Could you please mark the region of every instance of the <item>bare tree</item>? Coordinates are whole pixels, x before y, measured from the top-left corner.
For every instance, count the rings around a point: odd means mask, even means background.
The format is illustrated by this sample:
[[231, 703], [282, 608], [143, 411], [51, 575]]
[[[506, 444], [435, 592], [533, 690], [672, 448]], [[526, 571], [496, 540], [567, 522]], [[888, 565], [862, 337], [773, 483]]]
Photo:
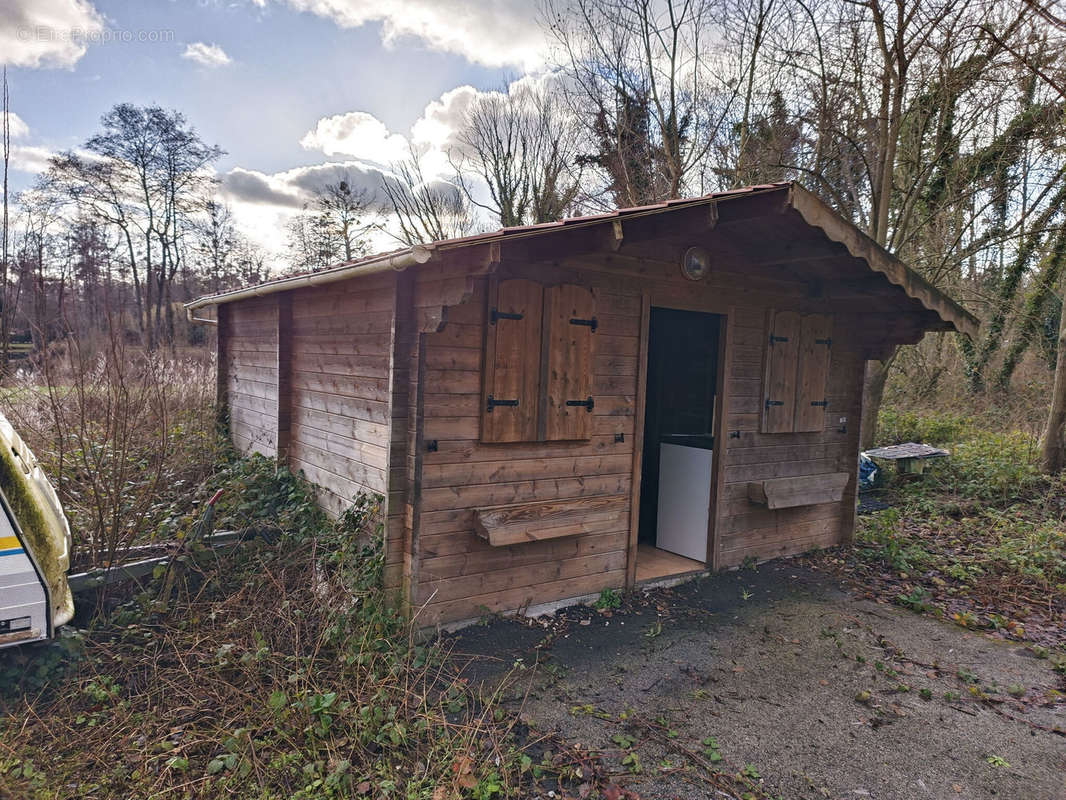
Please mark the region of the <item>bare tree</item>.
[[[504, 227], [559, 220], [572, 205], [580, 190], [580, 170], [578, 162], [580, 133], [577, 121], [563, 105], [556, 89], [549, 85], [532, 86], [513, 83], [510, 88], [477, 96], [463, 116], [449, 157], [457, 172], [457, 182], [470, 204], [487, 211]], [[488, 201], [478, 200], [482, 187], [488, 192]], [[471, 181], [470, 170], [476, 175], [476, 182]]]
[[290, 220], [287, 227], [287, 251], [290, 264], [295, 271], [307, 271], [321, 269], [338, 263], [343, 257], [343, 248], [341, 240], [336, 230], [326, 217], [320, 213], [315, 213], [310, 204], [305, 204], [301, 212]]
[[347, 262], [366, 254], [367, 249], [366, 236], [372, 226], [368, 220], [372, 213], [372, 204], [367, 189], [353, 189], [350, 179], [326, 185], [316, 197], [316, 207], [335, 229], [343, 249], [343, 258]]
[[193, 250], [198, 259], [207, 289], [210, 293], [218, 293], [230, 282], [231, 268], [231, 261], [239, 241], [229, 206], [214, 199], [206, 201], [202, 217], [195, 222]]
[[198, 211], [198, 198], [204, 196], [213, 180], [206, 169], [224, 153], [221, 149], [204, 143], [179, 112], [120, 103], [102, 117], [103, 131], [89, 138], [85, 145], [86, 154], [64, 152], [52, 158], [50, 170], [53, 180], [62, 186], [83, 213], [96, 217], [119, 233], [134, 288], [137, 323], [150, 350], [163, 338], [173, 339], [173, 326], [171, 286], [182, 265], [185, 232], [191, 215]]
[[[814, 188], [880, 244], [918, 268], [937, 285], [957, 286], [965, 252], [980, 254], [1006, 241], [1008, 224], [990, 225], [987, 212], [999, 202], [1009, 207], [1007, 187], [995, 180], [1016, 153], [1015, 146], [1035, 136], [1039, 125], [1006, 126], [1013, 134], [1002, 140], [991, 111], [1009, 113], [1010, 93], [1005, 91], [1012, 69], [1001, 42], [1025, 38], [1024, 15], [1010, 9], [990, 9], [980, 0], [904, 0], [891, 4], [865, 0], [806, 6], [808, 29], [818, 48], [780, 54], [796, 77], [790, 83], [808, 87], [803, 135], [806, 145], [798, 149], [795, 173], [813, 178]], [[862, 445], [872, 445], [885, 384], [895, 355], [891, 353], [885, 361], [868, 363], [864, 391]], [[975, 24], [979, 20], [996, 27], [999, 37], [984, 36]], [[1023, 205], [1022, 219], [1032, 210]]]
[[390, 230], [388, 222], [383, 226], [392, 236], [407, 245], [437, 241], [467, 235], [473, 228], [472, 215], [463, 193], [459, 187], [447, 181], [428, 179], [424, 172], [421, 159], [412, 146], [409, 159], [392, 165], [392, 174], [382, 177], [381, 188], [384, 198], [380, 210], [387, 220], [394, 220], [396, 231]]
[[287, 245], [291, 262], [296, 269], [305, 270], [321, 269], [341, 261], [351, 261], [367, 253], [367, 235], [374, 228], [371, 219], [374, 214], [373, 204], [366, 189], [354, 189], [352, 180], [348, 178], [326, 185], [315, 191], [313, 200], [305, 204], [301, 212], [289, 222]]
[[32, 301], [29, 323], [35, 350], [39, 354], [43, 354], [52, 329], [51, 320], [48, 310], [48, 285], [58, 261], [56, 257], [61, 236], [59, 224], [62, 218], [62, 199], [46, 176], [38, 179], [34, 189], [21, 193], [18, 203], [22, 211], [22, 232], [17, 261], [17, 267], [22, 285], [28, 284]]
[[588, 160], [606, 172], [609, 193], [615, 205], [637, 205], [681, 196], [690, 190], [690, 181], [712, 149], [738, 89], [726, 85], [711, 59], [708, 39], [712, 34], [713, 9], [709, 0], [545, 0], [542, 9], [543, 23], [560, 49], [556, 59], [572, 81], [571, 103], [596, 145]]

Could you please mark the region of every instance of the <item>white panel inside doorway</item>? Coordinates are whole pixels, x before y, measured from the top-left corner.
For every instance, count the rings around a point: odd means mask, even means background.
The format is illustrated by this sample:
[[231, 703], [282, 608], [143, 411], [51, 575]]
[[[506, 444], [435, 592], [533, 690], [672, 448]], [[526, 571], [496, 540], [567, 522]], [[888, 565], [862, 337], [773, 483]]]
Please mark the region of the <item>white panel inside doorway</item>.
[[705, 563], [707, 552], [712, 451], [708, 449], [662, 443], [660, 447], [660, 464], [657, 533], [656, 547]]

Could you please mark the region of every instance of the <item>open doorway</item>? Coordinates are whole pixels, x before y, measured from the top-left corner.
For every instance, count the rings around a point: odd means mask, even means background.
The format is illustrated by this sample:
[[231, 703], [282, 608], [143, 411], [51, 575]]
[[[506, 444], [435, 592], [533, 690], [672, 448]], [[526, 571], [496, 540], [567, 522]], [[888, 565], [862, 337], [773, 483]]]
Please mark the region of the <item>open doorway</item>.
[[639, 582], [706, 569], [708, 545], [715, 414], [719, 377], [719, 343], [722, 315], [652, 307], [649, 324], [648, 360], [636, 578]]

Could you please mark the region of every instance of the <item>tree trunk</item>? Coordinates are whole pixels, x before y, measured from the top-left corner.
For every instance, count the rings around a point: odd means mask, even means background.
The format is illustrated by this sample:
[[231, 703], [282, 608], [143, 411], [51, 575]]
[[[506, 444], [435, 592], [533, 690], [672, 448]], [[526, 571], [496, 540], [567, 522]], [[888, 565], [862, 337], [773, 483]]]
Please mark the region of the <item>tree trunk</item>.
[[860, 434], [860, 449], [865, 450], [872, 448], [876, 440], [878, 417], [882, 402], [885, 387], [892, 363], [896, 354], [896, 350], [885, 361], [879, 361], [871, 360], [866, 363], [863, 391], [863, 399]]
[[1066, 465], [1066, 391], [1066, 312], [1061, 315], [1057, 346], [1057, 353], [1054, 383], [1048, 420], [1042, 443], [1042, 462], [1044, 470], [1049, 474], [1058, 474]]

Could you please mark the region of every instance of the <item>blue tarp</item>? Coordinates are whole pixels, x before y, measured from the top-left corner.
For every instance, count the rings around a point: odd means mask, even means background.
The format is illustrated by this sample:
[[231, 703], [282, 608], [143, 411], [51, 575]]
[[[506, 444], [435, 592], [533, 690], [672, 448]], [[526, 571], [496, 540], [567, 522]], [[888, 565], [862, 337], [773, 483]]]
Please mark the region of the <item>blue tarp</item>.
[[873, 488], [879, 471], [874, 461], [864, 453], [860, 453], [859, 466], [859, 486], [860, 490], [867, 490]]

